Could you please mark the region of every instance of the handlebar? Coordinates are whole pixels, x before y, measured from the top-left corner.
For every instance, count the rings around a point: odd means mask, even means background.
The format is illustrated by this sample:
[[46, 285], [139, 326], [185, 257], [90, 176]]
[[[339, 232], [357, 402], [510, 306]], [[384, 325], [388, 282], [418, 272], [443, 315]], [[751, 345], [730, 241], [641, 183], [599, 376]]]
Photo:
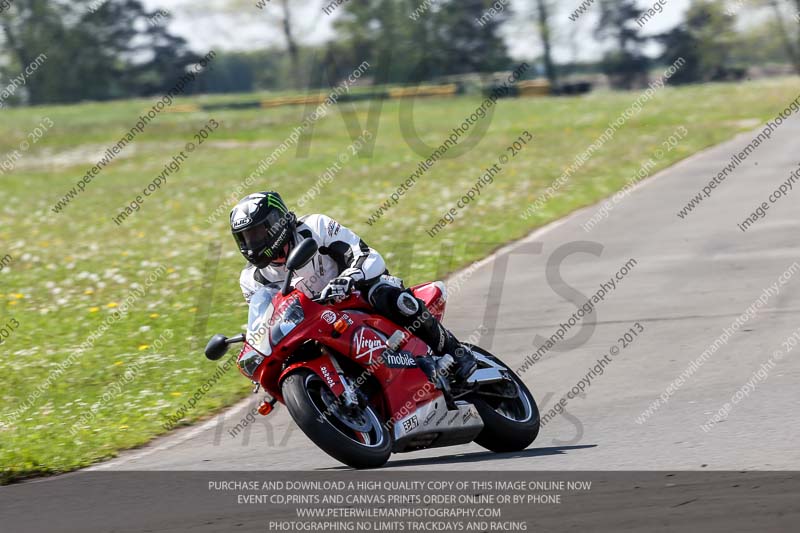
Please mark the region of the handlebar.
[[[336, 303], [335, 299], [331, 298], [325, 298], [318, 297], [314, 298], [311, 298], [311, 301], [322, 305], [326, 305], [330, 303]], [[361, 296], [361, 290], [353, 290], [347, 297], [340, 301], [343, 301], [354, 296]]]

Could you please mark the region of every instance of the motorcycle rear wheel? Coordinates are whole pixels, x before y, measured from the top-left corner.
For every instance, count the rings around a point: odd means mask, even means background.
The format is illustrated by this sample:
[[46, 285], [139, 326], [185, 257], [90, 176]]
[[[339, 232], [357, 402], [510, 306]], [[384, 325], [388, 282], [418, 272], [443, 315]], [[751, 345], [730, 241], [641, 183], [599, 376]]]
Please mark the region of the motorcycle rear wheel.
[[349, 412], [335, 402], [335, 397], [323, 380], [316, 373], [302, 369], [287, 376], [282, 385], [282, 393], [289, 413], [304, 433], [321, 449], [336, 460], [357, 469], [375, 468], [384, 465], [391, 455], [392, 440], [389, 432], [371, 405]]
[[484, 422], [484, 428], [474, 442], [491, 451], [499, 453], [522, 451], [532, 444], [538, 435], [540, 427], [540, 418], [538, 408], [535, 400], [525, 384], [508, 365], [480, 347], [469, 345], [473, 352], [481, 354], [507, 370], [517, 391], [516, 398], [502, 398], [491, 395], [487, 390], [483, 395], [480, 390], [473, 395], [471, 399]]

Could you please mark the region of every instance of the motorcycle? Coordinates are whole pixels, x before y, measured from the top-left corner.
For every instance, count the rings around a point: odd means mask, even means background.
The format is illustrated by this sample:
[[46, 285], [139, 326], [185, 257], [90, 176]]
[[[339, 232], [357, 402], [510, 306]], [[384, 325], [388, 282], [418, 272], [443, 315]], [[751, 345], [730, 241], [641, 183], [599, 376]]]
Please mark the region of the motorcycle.
[[[477, 346], [466, 344], [478, 361], [477, 369], [462, 383], [454, 386], [449, 378], [452, 356], [436, 357], [428, 345], [408, 330], [375, 313], [359, 290], [339, 302], [315, 300], [291, 285], [295, 271], [306, 265], [318, 251], [314, 239], [305, 239], [296, 246], [287, 260], [287, 277], [282, 286], [274, 284], [263, 287], [251, 297], [247, 333], [230, 338], [215, 334], [205, 349], [206, 358], [216, 361], [226, 354], [231, 344], [244, 343], [237, 360], [241, 373], [255, 384], [254, 394], [262, 387], [268, 394], [257, 411], [266, 417], [280, 401], [306, 436], [330, 456], [354, 468], [375, 468], [386, 464], [391, 454], [474, 442], [495, 453], [521, 451], [536, 439], [539, 429], [539, 411], [532, 395], [522, 380], [501, 360]], [[446, 289], [441, 281], [414, 286], [411, 290], [440, 321], [446, 306]]]

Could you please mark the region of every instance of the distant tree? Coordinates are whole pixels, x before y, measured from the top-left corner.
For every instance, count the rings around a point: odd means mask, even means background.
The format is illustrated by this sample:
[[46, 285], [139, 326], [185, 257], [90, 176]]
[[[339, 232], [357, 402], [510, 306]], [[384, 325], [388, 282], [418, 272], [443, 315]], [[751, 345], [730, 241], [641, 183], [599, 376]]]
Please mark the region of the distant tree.
[[7, 59], [20, 72], [41, 53], [47, 56], [46, 62], [27, 80], [26, 87], [29, 103], [71, 102], [87, 99], [100, 100], [133, 96], [145, 96], [166, 92], [185, 71], [187, 66], [200, 60], [197, 55], [188, 51], [184, 40], [167, 32], [166, 25], [154, 25], [147, 22], [159, 12], [148, 12], [138, 0], [108, 0], [95, 10], [93, 2], [82, 0], [66, 3], [41, 0], [15, 0], [6, 12], [0, 15]]
[[387, 82], [400, 83], [425, 79], [435, 74], [443, 51], [438, 48], [435, 39], [437, 5], [413, 22], [408, 16], [420, 4], [415, 0], [361, 0], [342, 5], [339, 9], [341, 13], [335, 24], [340, 36], [331, 50], [338, 50], [337, 58], [352, 66], [368, 61], [372, 67], [371, 71]]
[[676, 84], [722, 80], [736, 77], [738, 70], [733, 68], [731, 58], [738, 36], [734, 28], [735, 22], [734, 17], [727, 15], [724, 6], [717, 2], [709, 0], [693, 0], [682, 22], [675, 28], [659, 37], [665, 48], [663, 55], [664, 62], [671, 64], [682, 57], [685, 62], [683, 66], [669, 81]]
[[695, 83], [703, 81], [704, 77], [702, 52], [699, 48], [699, 42], [684, 22], [668, 32], [657, 37], [664, 46], [663, 59], [665, 64], [672, 64], [681, 57], [685, 60], [684, 66], [669, 79], [670, 84], [680, 84]]
[[[166, 93], [186, 71], [187, 67], [200, 60], [200, 56], [188, 49], [185, 39], [169, 33], [167, 27], [171, 15], [161, 10], [151, 11], [146, 10], [140, 0], [109, 0], [95, 12], [84, 16], [74, 28], [78, 33], [91, 35], [94, 40], [92, 49], [104, 51], [118, 65], [120, 78], [126, 91], [143, 96]], [[155, 16], [161, 16], [161, 24], [152, 24], [148, 22]]]
[[[288, 56], [288, 68], [282, 68], [281, 74], [289, 79], [277, 81], [278, 86], [296, 89], [306, 87], [310, 83], [307, 74], [304, 53], [307, 46], [303, 44], [303, 36], [311, 32], [323, 15], [323, 9], [331, 0], [252, 0], [222, 0], [213, 7], [231, 20], [241, 20], [247, 23], [255, 16], [263, 17], [268, 25], [279, 35], [285, 47], [284, 51], [270, 50], [275, 54]], [[207, 6], [199, 3], [189, 9], [196, 13], [207, 14]], [[318, 13], [309, 20], [302, 20], [297, 13], [302, 11]], [[270, 43], [269, 48], [274, 48]]]
[[387, 81], [401, 83], [424, 81], [438, 76], [471, 72], [490, 72], [507, 68], [510, 63], [505, 45], [499, 31], [507, 16], [505, 12], [485, 16], [493, 3], [488, 0], [442, 0], [429, 5], [429, 9], [412, 20], [411, 15], [424, 3], [420, 0], [362, 0], [347, 3], [338, 8], [343, 12], [335, 24], [341, 36], [336, 46], [350, 48], [350, 61], [367, 59], [375, 69], [388, 71]]
[[762, 19], [756, 19], [758, 23], [739, 28], [739, 38], [734, 44], [731, 51], [731, 60], [735, 64], [751, 65], [761, 67], [771, 64], [779, 64], [787, 61], [786, 51], [784, 42], [775, 30], [773, 20], [762, 21]]
[[643, 35], [639, 26], [636, 22], [645, 11], [636, 5], [636, 0], [600, 0], [600, 17], [596, 31], [596, 35], [599, 39], [611, 41], [616, 47], [605, 55], [602, 62], [604, 72], [609, 76], [612, 86], [625, 89], [630, 89], [636, 86], [645, 84], [650, 63], [642, 50], [649, 38]]
[[301, 85], [300, 62], [300, 57], [299, 46], [295, 37], [293, 27], [292, 12], [290, 8], [289, 0], [280, 0], [281, 16], [281, 26], [292, 66], [292, 70], [295, 86], [298, 87]]
[[44, 53], [50, 64], [45, 63], [35, 74], [26, 81], [25, 89], [30, 103], [35, 104], [46, 101], [48, 95], [58, 90], [53, 87], [58, 80], [53, 76], [48, 74], [52, 69], [53, 58], [58, 59], [62, 48], [53, 46], [57, 39], [65, 40], [65, 32], [58, 12], [54, 6], [43, 0], [22, 0], [11, 4], [0, 16], [0, 24], [2, 28], [3, 45], [0, 49], [5, 65], [2, 73], [11, 78], [24, 70], [27, 65], [31, 65], [40, 54]]
[[256, 65], [255, 67], [252, 54], [241, 52], [221, 52], [214, 59], [214, 70], [204, 75], [204, 91], [210, 93], [240, 93], [251, 92], [257, 88], [255, 77]]
[[551, 6], [549, 0], [536, 0], [536, 12], [538, 24], [537, 25], [539, 36], [542, 43], [543, 51], [543, 60], [545, 69], [545, 73], [552, 88], [556, 88], [558, 84], [557, 73], [555, 65], [552, 56], [552, 25], [550, 19]]
[[[785, 48], [786, 54], [797, 73], [800, 74], [800, 31], [797, 26], [800, 26], [800, 0], [766, 0], [767, 4], [771, 7], [775, 15], [775, 24]], [[783, 21], [788, 20], [788, 25]]]
[[504, 42], [500, 34], [500, 28], [507, 19], [508, 15], [506, 10], [493, 14], [487, 14], [487, 10], [495, 3], [490, 0], [452, 0], [442, 4], [435, 16], [436, 47], [443, 52], [440, 57], [441, 63], [438, 68], [448, 74], [497, 71], [508, 68], [511, 62]]
[[384, 0], [365, 0], [357, 2], [350, 2], [339, 7], [340, 16], [336, 20], [337, 39], [329, 48], [330, 69], [335, 69], [344, 62], [351, 68], [363, 61], [369, 61], [373, 71], [377, 70], [389, 73], [387, 78], [391, 80], [395, 78], [398, 64], [394, 63], [394, 56], [405, 57], [402, 43], [393, 42], [395, 35], [398, 30], [400, 14], [395, 2]]

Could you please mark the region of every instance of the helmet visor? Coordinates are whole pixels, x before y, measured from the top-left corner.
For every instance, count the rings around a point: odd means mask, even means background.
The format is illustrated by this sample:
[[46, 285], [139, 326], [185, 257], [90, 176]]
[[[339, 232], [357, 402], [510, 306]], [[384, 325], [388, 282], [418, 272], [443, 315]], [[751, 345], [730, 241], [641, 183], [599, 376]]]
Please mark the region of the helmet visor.
[[269, 245], [270, 235], [268, 227], [264, 225], [258, 225], [247, 229], [237, 234], [237, 238], [245, 249], [254, 251], [264, 249]]
[[270, 213], [265, 223], [252, 226], [234, 234], [241, 251], [253, 264], [264, 265], [283, 259], [285, 255], [285, 246], [290, 237], [289, 216], [282, 216], [277, 213]]

